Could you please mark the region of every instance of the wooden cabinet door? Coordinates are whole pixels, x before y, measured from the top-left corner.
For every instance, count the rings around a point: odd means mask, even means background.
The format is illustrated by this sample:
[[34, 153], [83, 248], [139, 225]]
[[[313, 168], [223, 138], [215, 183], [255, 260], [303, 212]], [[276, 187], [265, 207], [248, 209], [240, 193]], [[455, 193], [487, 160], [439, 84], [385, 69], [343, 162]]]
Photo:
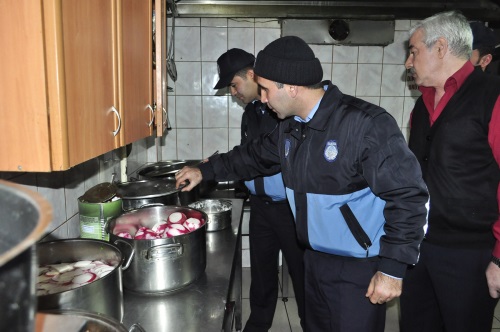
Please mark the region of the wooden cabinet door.
[[119, 89], [118, 64], [116, 0], [61, 0], [61, 5], [63, 53], [65, 83], [65, 104], [67, 119], [67, 130], [69, 161], [72, 166], [105, 153], [118, 147], [120, 142], [113, 132], [118, 129], [119, 120], [113, 108], [120, 112], [119, 97], [118, 93]]
[[40, 1], [24, 0], [1, 0], [0, 5], [0, 113], [0, 170], [25, 171], [34, 170], [34, 165], [39, 170], [51, 170], [50, 150], [49, 121], [47, 105], [46, 75], [44, 66], [42, 5]]
[[119, 12], [119, 30], [121, 34], [119, 49], [121, 49], [121, 61], [120, 70], [122, 86], [122, 119], [121, 146], [151, 135], [154, 124], [153, 103], [153, 91], [152, 30], [152, 0], [121, 0]]

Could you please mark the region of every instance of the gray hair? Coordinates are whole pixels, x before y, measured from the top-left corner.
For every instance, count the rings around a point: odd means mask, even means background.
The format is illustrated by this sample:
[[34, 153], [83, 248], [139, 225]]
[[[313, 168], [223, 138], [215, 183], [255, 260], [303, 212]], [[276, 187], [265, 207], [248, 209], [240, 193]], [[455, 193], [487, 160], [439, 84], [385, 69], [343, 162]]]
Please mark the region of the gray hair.
[[451, 54], [459, 58], [468, 60], [472, 53], [472, 44], [473, 38], [470, 26], [465, 16], [459, 12], [455, 11], [449, 11], [436, 14], [418, 23], [410, 29], [410, 36], [414, 34], [417, 30], [421, 29], [424, 36], [424, 42], [427, 48], [431, 48], [436, 42], [441, 37], [447, 40]]

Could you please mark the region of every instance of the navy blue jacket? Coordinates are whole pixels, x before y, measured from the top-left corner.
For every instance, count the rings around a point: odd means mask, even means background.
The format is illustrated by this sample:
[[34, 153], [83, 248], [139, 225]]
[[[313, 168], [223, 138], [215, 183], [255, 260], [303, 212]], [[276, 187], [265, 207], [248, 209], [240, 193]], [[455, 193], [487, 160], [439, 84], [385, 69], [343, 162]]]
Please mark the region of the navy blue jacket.
[[354, 97], [342, 94], [330, 81], [324, 81], [328, 87], [313, 118], [307, 123], [298, 122], [292, 117], [281, 122], [277, 130], [223, 154], [211, 157], [209, 162], [200, 167], [204, 179], [228, 180], [249, 179], [262, 174], [271, 174], [281, 169], [289, 202], [295, 217], [298, 237], [303, 244], [314, 250], [337, 255], [358, 258], [380, 256], [379, 270], [392, 276], [403, 277], [408, 264], [416, 264], [419, 256], [419, 246], [423, 238], [427, 220], [428, 193], [417, 160], [409, 148], [395, 120], [382, 108]]

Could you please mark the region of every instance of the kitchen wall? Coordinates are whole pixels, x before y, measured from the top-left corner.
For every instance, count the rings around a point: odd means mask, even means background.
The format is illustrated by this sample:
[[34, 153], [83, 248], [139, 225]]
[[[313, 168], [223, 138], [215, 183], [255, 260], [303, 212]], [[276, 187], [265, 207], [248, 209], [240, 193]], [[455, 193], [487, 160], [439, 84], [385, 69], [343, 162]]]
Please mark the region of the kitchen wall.
[[[225, 19], [177, 18], [175, 24], [175, 59], [178, 77], [176, 83], [169, 78], [168, 85], [174, 89], [168, 96], [169, 123], [172, 128], [160, 141], [161, 159], [199, 159], [209, 156], [215, 151], [225, 152], [240, 142], [240, 121], [243, 110], [242, 106], [233, 100], [226, 90], [212, 90], [218, 79], [216, 60], [226, 50], [236, 47], [256, 54], [270, 42], [280, 37], [280, 25], [276, 19]], [[324, 68], [324, 79], [331, 79], [344, 93], [354, 95], [382, 106], [394, 116], [403, 132], [406, 136], [410, 111], [419, 93], [409, 88], [405, 81], [405, 70], [403, 65], [406, 55], [407, 31], [412, 23], [408, 20], [396, 21], [395, 42], [385, 47], [357, 47], [322, 45], [311, 45]], [[116, 173], [119, 180], [121, 151], [118, 149], [79, 165], [67, 171], [47, 173], [14, 173], [0, 172], [0, 178], [22, 184], [38, 192], [52, 204], [54, 217], [46, 239], [79, 237], [79, 227], [77, 198], [94, 185], [111, 180], [111, 173]], [[127, 174], [132, 174], [145, 163], [158, 161], [154, 137], [133, 142], [130, 154], [127, 159]]]

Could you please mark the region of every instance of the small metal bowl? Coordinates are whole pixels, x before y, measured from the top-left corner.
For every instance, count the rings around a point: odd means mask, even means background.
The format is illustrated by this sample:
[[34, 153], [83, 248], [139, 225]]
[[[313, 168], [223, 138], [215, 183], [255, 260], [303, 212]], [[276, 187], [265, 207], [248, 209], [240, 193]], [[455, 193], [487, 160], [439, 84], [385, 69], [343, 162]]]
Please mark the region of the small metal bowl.
[[208, 215], [207, 228], [208, 232], [214, 231], [218, 231], [226, 228], [230, 226], [231, 224], [232, 205], [231, 201], [219, 199], [208, 199], [206, 200], [202, 200], [189, 204], [188, 207], [196, 209], [204, 212]]

